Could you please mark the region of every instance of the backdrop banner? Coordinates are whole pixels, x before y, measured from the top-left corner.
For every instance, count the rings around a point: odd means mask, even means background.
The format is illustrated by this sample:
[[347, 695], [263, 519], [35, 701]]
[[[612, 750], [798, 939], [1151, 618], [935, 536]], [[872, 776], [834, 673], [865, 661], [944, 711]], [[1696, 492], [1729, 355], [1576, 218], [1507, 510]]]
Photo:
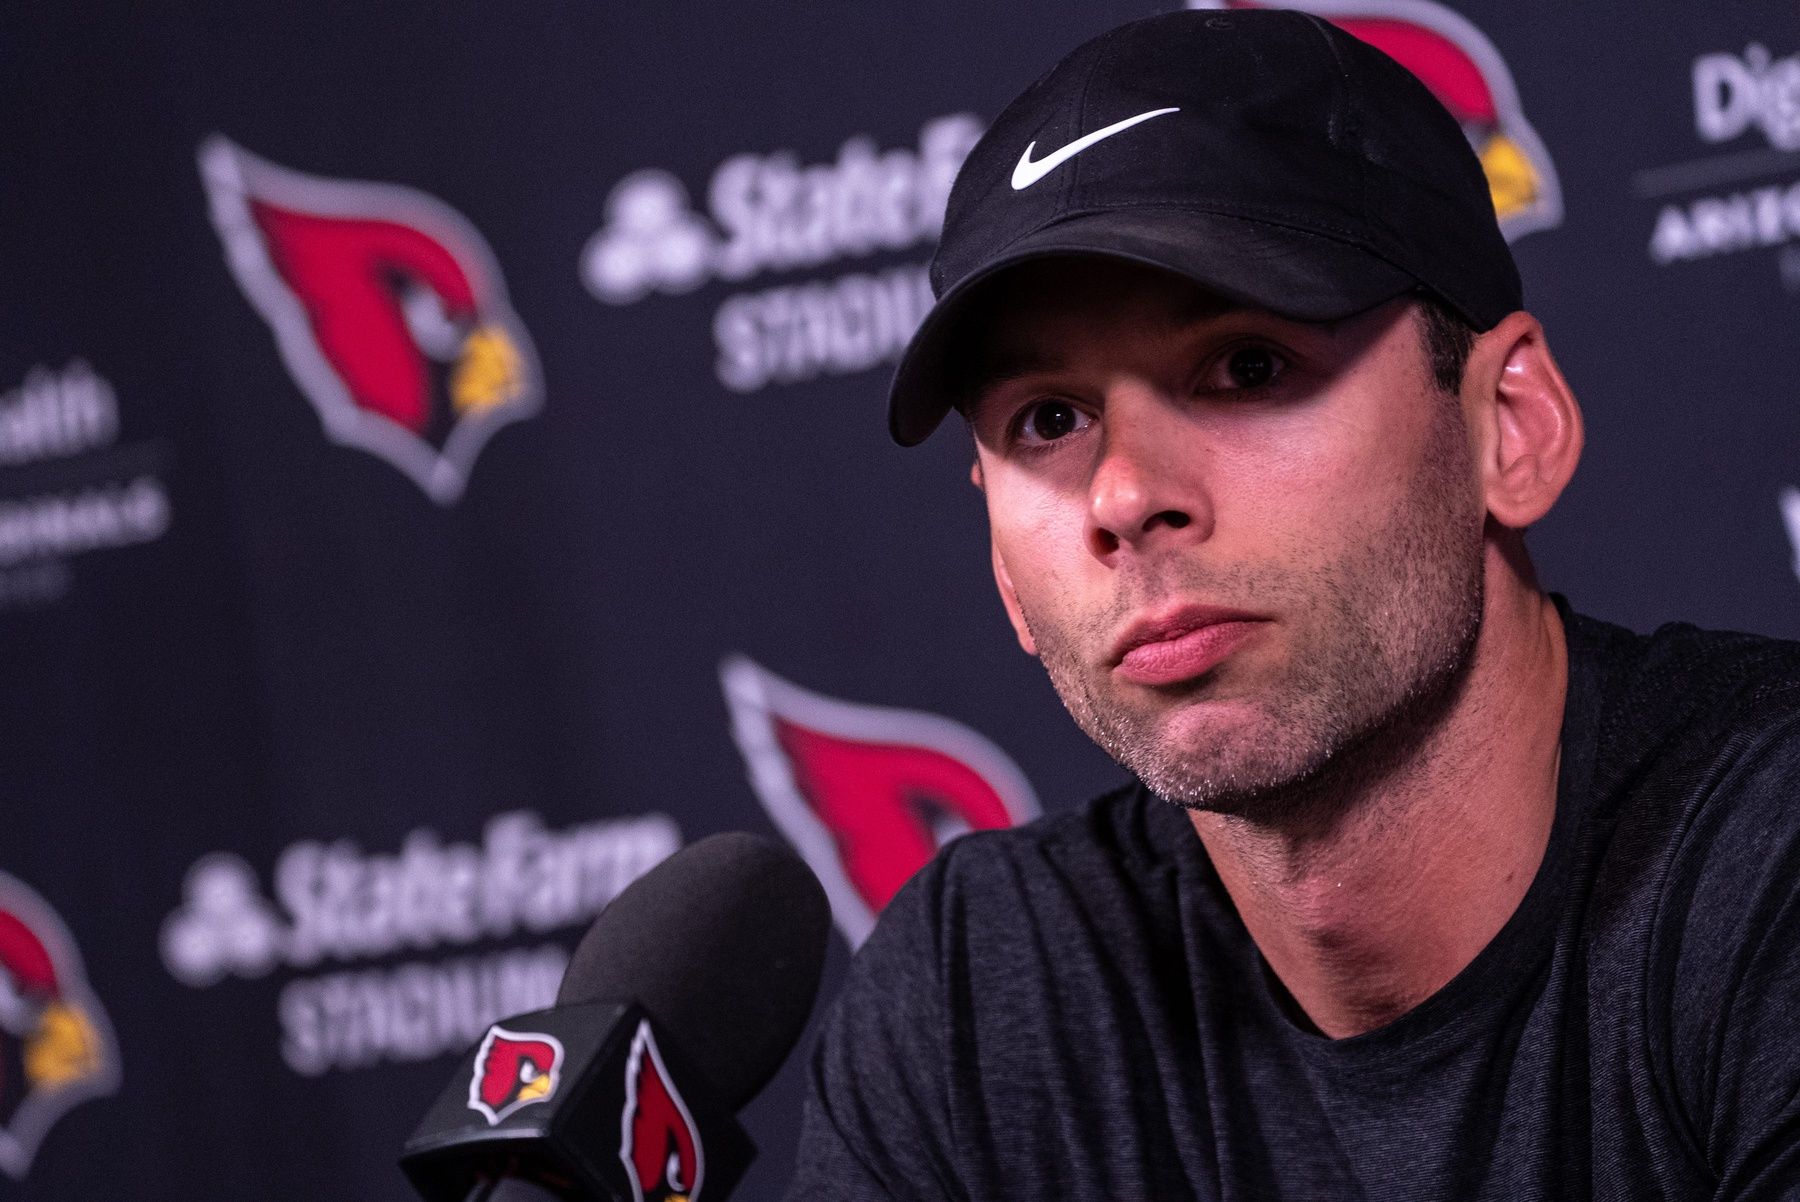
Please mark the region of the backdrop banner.
[[[720, 829], [758, 830], [794, 844], [826, 882], [836, 920], [824, 998], [892, 893], [949, 838], [1075, 805], [1123, 777], [1069, 722], [1035, 662], [1020, 653], [995, 595], [967, 436], [951, 428], [913, 452], [889, 443], [883, 404], [892, 363], [931, 301], [925, 271], [957, 164], [1007, 99], [1080, 40], [1181, 0], [873, 5], [368, 4], [250, 5], [8, 5], [0, 27], [0, 709], [0, 1198], [408, 1198], [397, 1150], [491, 1020], [548, 1003], [577, 936], [618, 890], [683, 844]], [[1586, 409], [1590, 449], [1570, 493], [1530, 539], [1544, 580], [1582, 610], [1644, 630], [1671, 620], [1800, 636], [1800, 9], [1776, 0], [1584, 5], [1538, 0], [1304, 0], [1414, 69], [1464, 123], [1552, 344]], [[735, 1196], [772, 1202], [791, 1170], [810, 1037], [743, 1121], [763, 1152]]]

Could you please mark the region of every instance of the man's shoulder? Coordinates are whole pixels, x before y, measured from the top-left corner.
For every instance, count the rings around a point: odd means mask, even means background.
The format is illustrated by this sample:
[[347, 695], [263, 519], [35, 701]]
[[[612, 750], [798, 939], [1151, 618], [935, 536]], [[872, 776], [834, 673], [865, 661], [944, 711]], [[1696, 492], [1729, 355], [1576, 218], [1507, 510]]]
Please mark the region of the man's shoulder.
[[1573, 618], [1569, 733], [1580, 732], [1574, 752], [1588, 760], [1589, 821], [1606, 849], [1612, 882], [1631, 879], [1635, 888], [1668, 887], [1686, 875], [1680, 866], [1732, 873], [1736, 870], [1717, 854], [1778, 829], [1800, 837], [1800, 689], [1800, 643], [1673, 622], [1643, 636], [1588, 619]]
[[[1742, 925], [1743, 917], [1789, 894], [1800, 864], [1800, 643], [1676, 623], [1642, 636], [1583, 619], [1571, 624], [1572, 643], [1586, 656], [1592, 696], [1580, 700], [1572, 677], [1571, 703], [1591, 707], [1597, 720], [1586, 840], [1595, 873], [1595, 915], [1614, 917], [1593, 926], [1595, 954], [1604, 959], [1622, 956], [1622, 980], [1635, 980], [1648, 959], [1670, 990], [1679, 978], [1733, 979], [1722, 960], [1763, 939], [1763, 924]], [[1596, 688], [1590, 678], [1597, 663], [1606, 679]]]
[[1594, 792], [1602, 799], [1590, 837], [1596, 872], [1583, 936], [1590, 972], [1586, 988], [1592, 1011], [1608, 1017], [1589, 1029], [1601, 1060], [1613, 1046], [1628, 1064], [1644, 1064], [1664, 1083], [1657, 1096], [1672, 1100], [1658, 1114], [1716, 1166], [1755, 1150], [1760, 1135], [1800, 1116], [1791, 1106], [1800, 1059], [1784, 1053], [1793, 1041], [1771, 1040], [1767, 1033], [1784, 1027], [1800, 993], [1800, 927], [1791, 920], [1800, 872], [1800, 643], [1674, 623], [1642, 636], [1581, 619], [1570, 632], [1607, 674]]
[[[1584, 696], [1572, 697], [1572, 702], [1596, 707], [1602, 756], [1630, 761], [1683, 746], [1725, 754], [1741, 752], [1765, 738], [1793, 738], [1800, 719], [1800, 642], [1734, 631], [1705, 629], [1688, 623], [1669, 623], [1644, 636], [1582, 615], [1571, 614], [1568, 626], [1575, 670], [1589, 677]], [[1572, 678], [1572, 689], [1583, 688]]]

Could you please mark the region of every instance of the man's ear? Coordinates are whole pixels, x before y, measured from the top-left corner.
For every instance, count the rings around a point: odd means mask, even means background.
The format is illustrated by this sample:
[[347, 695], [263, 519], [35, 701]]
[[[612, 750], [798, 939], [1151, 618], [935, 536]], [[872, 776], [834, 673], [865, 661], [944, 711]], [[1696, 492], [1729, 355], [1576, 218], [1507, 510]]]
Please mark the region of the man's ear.
[[1540, 323], [1527, 312], [1515, 312], [1478, 338], [1465, 372], [1463, 398], [1476, 425], [1475, 438], [1483, 497], [1489, 514], [1501, 525], [1521, 530], [1542, 518], [1553, 506], [1575, 471], [1584, 442], [1583, 420], [1577, 403], [1549, 349]]
[[1021, 647], [1027, 654], [1037, 656], [1038, 649], [1022, 614], [1015, 591], [997, 545], [990, 540], [992, 563], [996, 582], [1002, 601]]

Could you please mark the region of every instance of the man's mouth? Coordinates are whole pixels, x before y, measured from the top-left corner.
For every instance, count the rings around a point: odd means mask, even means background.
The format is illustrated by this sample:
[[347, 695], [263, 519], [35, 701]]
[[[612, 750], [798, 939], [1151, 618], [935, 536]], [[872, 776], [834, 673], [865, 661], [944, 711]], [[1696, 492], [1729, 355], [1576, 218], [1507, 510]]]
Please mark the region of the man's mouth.
[[1193, 679], [1213, 669], [1268, 619], [1242, 612], [1203, 606], [1188, 606], [1147, 616], [1131, 624], [1115, 644], [1111, 656], [1114, 672], [1130, 682], [1151, 686], [1168, 685]]

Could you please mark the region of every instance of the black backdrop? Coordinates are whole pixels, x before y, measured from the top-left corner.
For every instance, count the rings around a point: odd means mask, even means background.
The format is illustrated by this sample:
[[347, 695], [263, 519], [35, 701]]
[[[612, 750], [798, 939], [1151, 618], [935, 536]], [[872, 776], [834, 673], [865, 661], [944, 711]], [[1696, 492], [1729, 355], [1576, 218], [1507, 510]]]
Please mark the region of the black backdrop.
[[[893, 886], [942, 838], [1078, 802], [1118, 774], [1074, 732], [992, 600], [979, 507], [956, 434], [907, 453], [887, 443], [880, 409], [891, 355], [913, 321], [947, 176], [981, 123], [1066, 47], [1155, 3], [651, 6], [327, 3], [9, 6], [0, 28], [0, 947], [0, 1198], [407, 1196], [391, 1156], [484, 1021], [541, 1001], [585, 922], [627, 879], [685, 840], [728, 827], [777, 832], [806, 851], [831, 887], [838, 923], [825, 989]], [[1315, 0], [1314, 7], [1407, 48], [1489, 154], [1534, 308], [1587, 410], [1591, 448], [1571, 492], [1531, 539], [1545, 579], [1588, 611], [1642, 628], [1672, 619], [1800, 634], [1787, 490], [1800, 484], [1800, 13], [1774, 0], [1617, 6], [1486, 0]], [[773, 1199], [791, 1161], [800, 1092], [797, 1058], [746, 1116], [765, 1153], [738, 1196]]]

